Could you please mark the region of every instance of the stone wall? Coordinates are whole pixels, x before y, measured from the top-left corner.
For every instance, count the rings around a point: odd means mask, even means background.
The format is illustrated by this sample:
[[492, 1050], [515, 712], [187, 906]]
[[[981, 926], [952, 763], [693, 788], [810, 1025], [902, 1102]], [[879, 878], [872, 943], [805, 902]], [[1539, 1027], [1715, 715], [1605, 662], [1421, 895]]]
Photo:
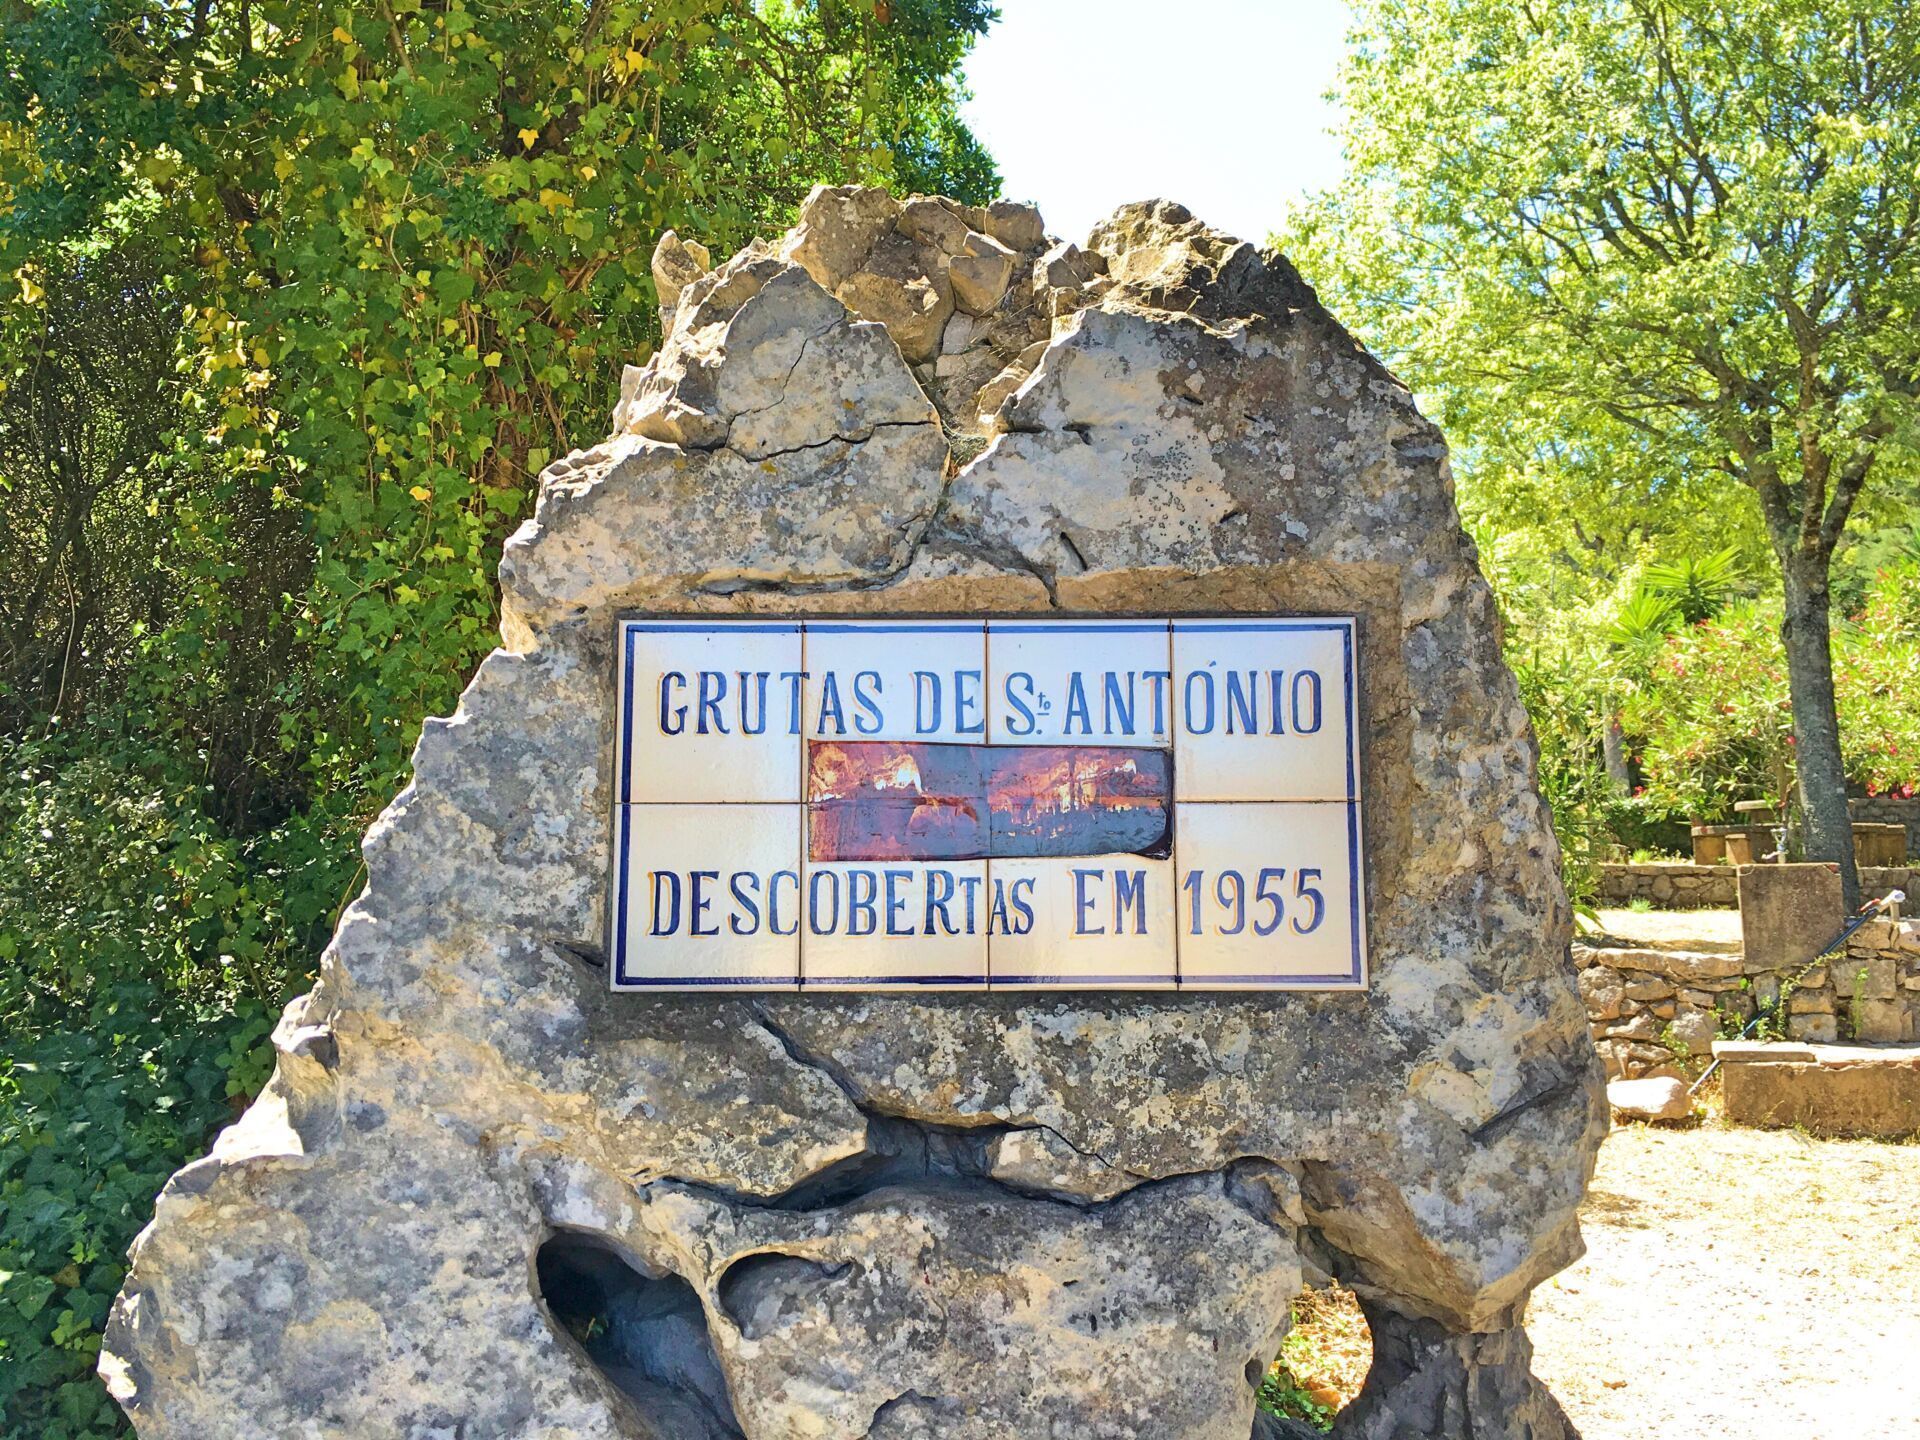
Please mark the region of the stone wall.
[[1574, 944], [1573, 949], [1581, 991], [1588, 1008], [1590, 1033], [1610, 1078], [1636, 1078], [1651, 1074], [1685, 1074], [1696, 1058], [1708, 1056], [1713, 1040], [1745, 1023], [1752, 1015], [1757, 987], [1747, 980], [1740, 955]]
[[1623, 905], [1635, 900], [1645, 900], [1661, 908], [1733, 907], [1737, 902], [1735, 867], [1722, 865], [1705, 866], [1682, 862], [1650, 862], [1625, 864], [1608, 864], [1600, 866], [1599, 891], [1602, 904]]
[[[1683, 861], [1600, 865], [1599, 894], [1602, 905], [1625, 905], [1638, 898], [1658, 908], [1734, 908], [1737, 904], [1737, 867], [1726, 865], [1695, 865]], [[1863, 867], [1860, 872], [1863, 895], [1880, 896], [1898, 887], [1913, 895], [1920, 893], [1920, 867]]]
[[1904, 824], [1907, 834], [1907, 852], [1909, 859], [1920, 859], [1920, 796], [1902, 798], [1883, 795], [1870, 797], [1856, 797], [1849, 800], [1850, 817], [1854, 823]]
[[1920, 920], [1878, 920], [1867, 923], [1849, 940], [1845, 959], [1832, 965], [1836, 1031], [1842, 1036], [1866, 1043], [1896, 1043], [1913, 1041], [1920, 1033]]
[[[1682, 1075], [1703, 1065], [1715, 1038], [1733, 1033], [1753, 1017], [1757, 1003], [1772, 1003], [1802, 967], [1750, 966], [1741, 954], [1575, 944], [1573, 950], [1594, 1041], [1610, 1077], [1636, 1078], [1650, 1074]], [[1913, 1040], [1920, 1031], [1920, 921], [1871, 921], [1850, 939], [1846, 953], [1808, 971], [1787, 994], [1786, 1037], [1816, 1044], [1847, 1040], [1881, 1043]]]

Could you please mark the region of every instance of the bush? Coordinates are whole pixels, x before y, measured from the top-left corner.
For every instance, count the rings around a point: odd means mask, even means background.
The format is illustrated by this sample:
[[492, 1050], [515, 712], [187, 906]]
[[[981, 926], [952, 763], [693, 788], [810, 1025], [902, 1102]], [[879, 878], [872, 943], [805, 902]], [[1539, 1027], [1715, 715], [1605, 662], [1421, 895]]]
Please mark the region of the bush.
[[[1729, 819], [1735, 800], [1775, 796], [1792, 768], [1793, 734], [1777, 598], [1736, 606], [1709, 622], [1683, 628], [1668, 638], [1626, 708], [1626, 727], [1643, 741], [1638, 756], [1648, 809], [1681, 818]], [[1888, 566], [1870, 583], [1862, 610], [1835, 626], [1833, 660], [1843, 756], [1850, 785], [1868, 793], [1911, 792], [1920, 785], [1920, 561], [1908, 559]]]
[[168, 1174], [199, 1152], [265, 1083], [273, 1058], [266, 1037], [282, 1003], [306, 982], [308, 963], [352, 874], [340, 847], [299, 819], [243, 842], [206, 817], [191, 775], [155, 769], [134, 743], [104, 724], [79, 736], [0, 741], [0, 1017], [0, 1432], [12, 1440], [70, 1440], [124, 1433], [124, 1421], [91, 1373], [106, 1313], [124, 1272], [125, 1252]]
[[1509, 655], [1539, 748], [1539, 784], [1560, 844], [1563, 881], [1577, 910], [1590, 911], [1598, 900], [1599, 866], [1616, 837], [1608, 821], [1617, 797], [1607, 775], [1599, 735], [1611, 708], [1604, 687], [1593, 679], [1594, 667], [1573, 662], [1565, 653], [1549, 656], [1536, 652]]
[[[1792, 771], [1793, 737], [1777, 596], [1735, 603], [1703, 621], [1635, 630], [1619, 622], [1558, 628], [1535, 617], [1508, 623], [1508, 653], [1540, 747], [1540, 782], [1562, 846], [1564, 878], [1577, 905], [1593, 903], [1598, 865], [1615, 844], [1631, 852], [1687, 853], [1689, 820], [1730, 821], [1737, 799], [1776, 797]], [[1850, 785], [1868, 794], [1920, 792], [1920, 557], [1891, 557], [1854, 590], [1860, 608], [1835, 624], [1834, 669], [1842, 748]], [[1612, 716], [1619, 717], [1636, 782], [1630, 794], [1606, 774], [1601, 737]]]

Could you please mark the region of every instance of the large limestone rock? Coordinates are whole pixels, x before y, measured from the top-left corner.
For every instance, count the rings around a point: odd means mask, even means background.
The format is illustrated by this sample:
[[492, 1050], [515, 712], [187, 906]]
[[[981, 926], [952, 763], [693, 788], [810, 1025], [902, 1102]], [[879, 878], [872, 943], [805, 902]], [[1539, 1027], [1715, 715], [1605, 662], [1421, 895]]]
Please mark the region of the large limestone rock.
[[[1124, 207], [1079, 247], [1054, 243], [1031, 208], [823, 189], [788, 236], [719, 264], [670, 236], [655, 263], [670, 322], [661, 352], [626, 378], [612, 436], [555, 464], [502, 563], [504, 646], [481, 666], [455, 717], [426, 724], [411, 784], [366, 836], [367, 885], [326, 953], [319, 982], [281, 1021], [276, 1078], [245, 1118], [163, 1192], [108, 1331], [100, 1369], [146, 1439], [587, 1440], [591, 1437], [1186, 1437], [1241, 1440], [1302, 1276], [1338, 1272], [1365, 1298], [1379, 1354], [1366, 1394], [1340, 1424], [1354, 1436], [1556, 1436], [1565, 1424], [1530, 1374], [1521, 1319], [1529, 1290], [1580, 1252], [1575, 1216], [1607, 1113], [1568, 954], [1569, 919], [1523, 711], [1498, 651], [1494, 608], [1454, 509], [1443, 441], [1399, 385], [1324, 312], [1295, 270], [1163, 203]], [[1365, 994], [611, 997], [604, 968], [614, 614], [635, 607], [684, 612], [1334, 612], [1361, 616], [1372, 989]]]

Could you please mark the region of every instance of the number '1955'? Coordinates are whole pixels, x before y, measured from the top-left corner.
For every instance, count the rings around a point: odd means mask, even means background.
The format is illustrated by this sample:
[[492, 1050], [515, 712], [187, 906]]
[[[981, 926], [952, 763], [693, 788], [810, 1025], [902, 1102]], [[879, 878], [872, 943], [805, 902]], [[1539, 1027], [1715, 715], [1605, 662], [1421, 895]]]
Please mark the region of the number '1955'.
[[1256, 936], [1269, 936], [1281, 930], [1283, 924], [1299, 935], [1309, 935], [1321, 925], [1327, 911], [1324, 896], [1317, 884], [1323, 876], [1320, 867], [1305, 867], [1293, 872], [1290, 885], [1286, 868], [1260, 868], [1249, 891], [1248, 879], [1239, 870], [1227, 869], [1211, 874], [1199, 868], [1189, 870], [1181, 883], [1187, 894], [1187, 933], [1198, 936], [1211, 931], [1223, 935], [1237, 935], [1250, 927]]

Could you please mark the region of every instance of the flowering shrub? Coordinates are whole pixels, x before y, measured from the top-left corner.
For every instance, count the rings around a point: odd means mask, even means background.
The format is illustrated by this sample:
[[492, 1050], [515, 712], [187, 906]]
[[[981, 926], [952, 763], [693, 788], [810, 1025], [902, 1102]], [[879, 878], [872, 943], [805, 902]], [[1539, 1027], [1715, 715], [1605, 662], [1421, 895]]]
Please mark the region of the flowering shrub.
[[[1622, 723], [1634, 739], [1648, 807], [1702, 819], [1730, 818], [1733, 801], [1774, 795], [1792, 766], [1793, 732], [1777, 597], [1730, 608], [1711, 620], [1684, 627], [1667, 638], [1625, 703]], [[1920, 785], [1920, 564], [1910, 560], [1885, 568], [1869, 590], [1861, 613], [1835, 623], [1833, 655], [1842, 747], [1850, 783], [1871, 793], [1913, 793]]]
[[1920, 560], [1909, 559], [1882, 571], [1842, 645], [1835, 646], [1836, 686], [1843, 750], [1850, 780], [1872, 793], [1914, 794], [1920, 787]]

